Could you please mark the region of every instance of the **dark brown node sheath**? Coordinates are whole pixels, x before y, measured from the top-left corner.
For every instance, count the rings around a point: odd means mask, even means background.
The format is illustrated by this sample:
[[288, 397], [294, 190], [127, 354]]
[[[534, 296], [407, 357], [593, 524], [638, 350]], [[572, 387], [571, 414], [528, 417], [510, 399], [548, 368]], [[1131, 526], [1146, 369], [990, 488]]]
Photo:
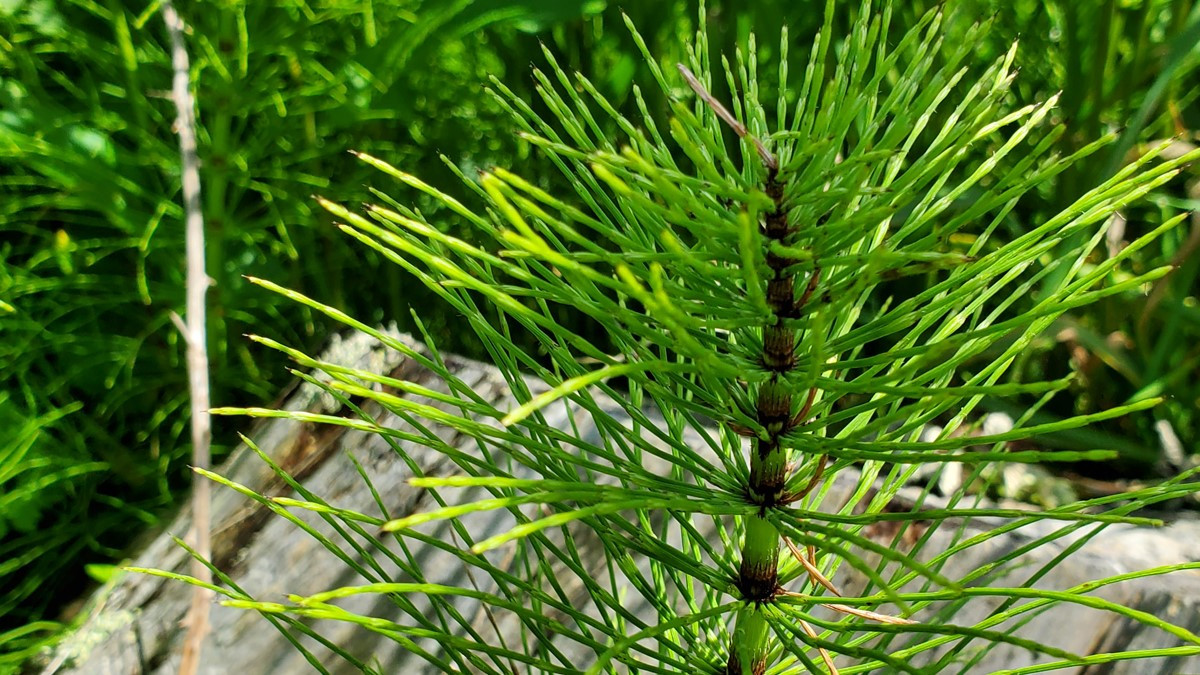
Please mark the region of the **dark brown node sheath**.
[[[728, 661], [726, 671], [726, 675], [743, 675], [742, 665], [736, 652], [732, 652]], [[751, 671], [752, 675], [764, 675], [766, 668], [766, 660], [758, 661], [752, 664]]]
[[[765, 509], [780, 503], [787, 480], [786, 467], [764, 466], [762, 462], [752, 465], [750, 480], [751, 484], [750, 499]], [[759, 442], [758, 452], [768, 457], [773, 452], [780, 452], [776, 439], [772, 438], [775, 443]]]
[[780, 588], [778, 584], [777, 559], [769, 563], [754, 564], [744, 558], [739, 568], [738, 588], [744, 600], [755, 602], [768, 602], [775, 597]]

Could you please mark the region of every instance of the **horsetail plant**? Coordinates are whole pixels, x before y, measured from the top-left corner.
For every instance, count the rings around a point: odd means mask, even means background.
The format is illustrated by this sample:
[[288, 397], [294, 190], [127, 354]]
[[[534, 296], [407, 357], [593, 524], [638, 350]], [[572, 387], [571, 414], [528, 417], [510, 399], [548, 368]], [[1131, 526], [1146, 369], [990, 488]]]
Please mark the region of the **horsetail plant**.
[[[1148, 523], [1135, 510], [1197, 489], [1186, 475], [1137, 493], [1039, 511], [992, 509], [970, 490], [993, 464], [1106, 460], [1112, 452], [1015, 449], [1009, 442], [1086, 425], [1156, 405], [1150, 397], [1098, 414], [1039, 425], [1027, 420], [1070, 381], [1021, 382], [1007, 373], [1015, 358], [1062, 313], [1107, 296], [1134, 293], [1168, 270], [1125, 271], [1122, 263], [1180, 219], [1145, 234], [1109, 258], [1096, 251], [1114, 212], [1171, 179], [1196, 154], [1172, 159], [1147, 154], [1046, 222], [1012, 224], [1015, 205], [1102, 147], [1108, 138], [1066, 157], [1052, 155], [1054, 101], [1010, 107], [1016, 46], [974, 77], [965, 65], [986, 24], [953, 45], [944, 43], [941, 14], [931, 13], [903, 36], [890, 35], [891, 5], [865, 0], [848, 36], [833, 39], [833, 1], [800, 78], [791, 77], [787, 29], [780, 40], [777, 93], [771, 106], [762, 102], [755, 42], [716, 67], [707, 49], [704, 8], [688, 63], [664, 70], [633, 34], [670, 106], [667, 124], [635, 93], [641, 116], [624, 117], [584, 75], [564, 73], [547, 50], [549, 69], [535, 71], [545, 115], [495, 81], [495, 96], [512, 111], [522, 137], [562, 171], [561, 195], [499, 167], [464, 179], [474, 201], [460, 201], [376, 157], [360, 159], [444, 206], [439, 223], [383, 194], [362, 214], [320, 197], [343, 231], [409, 272], [464, 317], [503, 375], [517, 404], [498, 405], [455, 376], [428, 336], [421, 350], [265, 279], [252, 281], [376, 337], [443, 378], [444, 391], [317, 360], [267, 338], [253, 338], [327, 374], [327, 390], [347, 401], [371, 401], [406, 422], [403, 430], [385, 427], [355, 405], [359, 418], [247, 409], [213, 411], [338, 424], [385, 434], [440, 507], [398, 518], [346, 511], [306, 491], [287, 499], [247, 494], [276, 510], [307, 509], [339, 525], [347, 543], [323, 540], [339, 556], [369, 548], [397, 563], [399, 575], [363, 565], [364, 583], [282, 603], [256, 601], [235, 587], [217, 589], [234, 606], [257, 610], [285, 627], [313, 617], [353, 622], [393, 638], [433, 666], [448, 672], [661, 673], [938, 672], [1001, 643], [1027, 648], [1040, 659], [1024, 673], [1136, 657], [1200, 654], [1200, 638], [1180, 627], [1083, 592], [1116, 578], [1060, 593], [1033, 586], [1045, 567], [1013, 583], [1004, 574], [1023, 563], [1014, 551], [981, 570], [951, 573], [951, 561], [1003, 532], [1043, 521], [1062, 521], [1041, 543], [1074, 534], [1085, 540], [1114, 522]], [[1071, 654], [1003, 627], [1061, 603], [1079, 601], [1162, 630], [1180, 645], [1126, 654]], [[1030, 396], [1030, 412], [1001, 433], [975, 433], [981, 401]], [[474, 587], [430, 583], [417, 551], [433, 547], [462, 561]], [[387, 596], [403, 619], [358, 615], [332, 602], [361, 593]], [[439, 449], [455, 464], [454, 475], [422, 475], [406, 449], [411, 442]], [[511, 530], [473, 531], [462, 518], [493, 509], [508, 513]], [[968, 474], [949, 495], [932, 494], [940, 470], [953, 462]], [[1000, 603], [980, 620], [955, 622], [964, 606], [987, 599]], [[466, 600], [485, 611], [496, 634], [483, 634], [461, 608]], [[581, 560], [577, 540], [595, 537], [600, 561]], [[434, 520], [452, 526], [453, 544], [423, 532]], [[994, 530], [973, 535], [965, 525], [979, 518], [1006, 521]], [[889, 521], [901, 532], [881, 543], [867, 529]], [[477, 447], [447, 443], [437, 429], [448, 428]], [[1086, 245], [1061, 258], [1050, 254], [1081, 236]], [[833, 579], [861, 578], [856, 596]], [[719, 73], [731, 93], [722, 102], [713, 81]], [[449, 223], [471, 230], [465, 239], [447, 233]]]

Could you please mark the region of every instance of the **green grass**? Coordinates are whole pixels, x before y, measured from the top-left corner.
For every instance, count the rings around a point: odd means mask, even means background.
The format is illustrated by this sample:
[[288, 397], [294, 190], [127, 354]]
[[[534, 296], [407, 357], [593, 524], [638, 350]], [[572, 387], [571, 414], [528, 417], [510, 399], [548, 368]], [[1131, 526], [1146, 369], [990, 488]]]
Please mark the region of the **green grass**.
[[[34, 2], [0, 5], [0, 191], [2, 332], [0, 368], [5, 386], [0, 403], [0, 632], [49, 617], [86, 584], [83, 563], [114, 560], [129, 540], [177, 500], [185, 481], [187, 406], [182, 342], [168, 316], [182, 311], [184, 273], [177, 141], [171, 130], [170, 63], [161, 16], [144, 3]], [[213, 400], [225, 403], [269, 402], [290, 380], [281, 358], [251, 350], [241, 334], [265, 328], [315, 349], [328, 337], [330, 323], [298, 307], [278, 306], [241, 276], [250, 273], [281, 279], [378, 320], [407, 317], [406, 302], [421, 302], [375, 259], [348, 248], [325, 219], [315, 216], [309, 194], [334, 188], [365, 196], [366, 169], [345, 151], [351, 147], [383, 154], [432, 171], [443, 168], [431, 148], [484, 163], [516, 154], [516, 139], [493, 132], [501, 112], [473, 82], [506, 68], [501, 52], [537, 48], [533, 37], [520, 32], [579, 17], [596, 8], [587, 2], [391, 3], [282, 1], [185, 5], [199, 118], [208, 261]], [[9, 640], [3, 650], [19, 651], [46, 635], [52, 624], [38, 624], [38, 630]], [[513, 45], [496, 44], [480, 28], [505, 26]], [[217, 453], [234, 442], [233, 424], [217, 429]], [[321, 250], [320, 258], [300, 258], [301, 251]]]

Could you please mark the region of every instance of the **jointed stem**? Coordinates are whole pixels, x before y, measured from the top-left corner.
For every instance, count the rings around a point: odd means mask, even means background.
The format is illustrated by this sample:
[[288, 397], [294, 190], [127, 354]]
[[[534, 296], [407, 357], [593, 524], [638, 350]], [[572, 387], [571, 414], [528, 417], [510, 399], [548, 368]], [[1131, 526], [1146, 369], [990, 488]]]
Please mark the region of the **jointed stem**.
[[[768, 630], [750, 629], [766, 622], [760, 606], [772, 600], [779, 591], [778, 570], [781, 535], [765, 517], [766, 510], [784, 502], [784, 492], [789, 470], [789, 451], [782, 443], [782, 436], [799, 420], [807, 416], [816, 392], [811, 391], [799, 414], [794, 414], [792, 390], [785, 381], [785, 375], [795, 365], [796, 330], [785, 325], [784, 319], [795, 315], [797, 308], [794, 278], [786, 271], [789, 261], [769, 253], [766, 259], [773, 275], [767, 283], [766, 296], [774, 317], [763, 328], [762, 366], [772, 373], [770, 378], [758, 386], [756, 409], [757, 422], [766, 430], [766, 437], [755, 437], [752, 441], [748, 498], [761, 506], [760, 513], [747, 517], [738, 585], [747, 604], [738, 614], [727, 670], [728, 675], [758, 674], [765, 671], [768, 652]], [[775, 170], [770, 169], [766, 191], [775, 201], [776, 207], [766, 218], [765, 235], [780, 244], [789, 233], [783, 204], [783, 191]]]
[[785, 495], [789, 470], [789, 452], [782, 442], [783, 435], [807, 418], [818, 391], [810, 389], [799, 412], [793, 412], [793, 394], [785, 375], [795, 367], [796, 329], [787, 325], [786, 320], [797, 317], [814, 292], [820, 279], [820, 267], [815, 264], [800, 298], [796, 297], [795, 262], [774, 251], [786, 248], [791, 233], [784, 204], [784, 185], [779, 176], [779, 162], [769, 149], [712, 96], [686, 67], [679, 65], [679, 70], [691, 88], [741, 138], [752, 142], [768, 173], [764, 192], [774, 201], [774, 209], [766, 215], [763, 231], [768, 240], [766, 261], [771, 273], [766, 288], [766, 299], [773, 315], [763, 327], [763, 349], [760, 364], [772, 375], [758, 386], [755, 416], [766, 434], [753, 436], [750, 458], [750, 474], [746, 497], [760, 507], [758, 513], [746, 517], [742, 556], [737, 585], [746, 604], [737, 615], [727, 667], [727, 675], [761, 675], [767, 667], [769, 627], [761, 608], [782, 591], [778, 583], [778, 564], [782, 537], [773, 524], [765, 518], [767, 510], [801, 498], [818, 484], [825, 465], [823, 459], [808, 486], [799, 494]]

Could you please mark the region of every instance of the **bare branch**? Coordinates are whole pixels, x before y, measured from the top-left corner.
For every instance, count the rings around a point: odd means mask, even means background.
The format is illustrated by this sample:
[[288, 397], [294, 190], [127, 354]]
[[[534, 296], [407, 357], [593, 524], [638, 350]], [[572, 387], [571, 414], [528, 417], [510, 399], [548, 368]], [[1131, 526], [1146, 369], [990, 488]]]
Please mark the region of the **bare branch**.
[[[817, 648], [825, 664], [829, 671], [830, 675], [838, 675], [839, 672], [834, 663], [831, 656], [828, 651], [822, 648]], [[812, 638], [816, 638], [819, 636], [808, 622], [800, 620], [801, 628]]]
[[774, 156], [758, 138], [749, 133], [745, 126], [741, 123], [718, 101], [709, 93], [691, 71], [682, 64], [677, 64], [678, 69], [688, 84], [699, 97], [741, 138], [750, 140], [754, 145], [759, 155], [767, 169], [773, 171], [778, 170], [778, 161]]
[[[193, 447], [193, 466], [207, 470], [211, 466], [210, 448], [211, 436], [210, 401], [206, 331], [205, 295], [209, 282], [205, 269], [203, 217], [201, 211], [199, 165], [195, 128], [194, 101], [190, 91], [190, 65], [183, 37], [184, 25], [170, 0], [163, 0], [161, 7], [171, 43], [173, 74], [172, 97], [178, 112], [177, 129], [179, 134], [182, 169], [182, 188], [185, 212], [187, 273], [186, 324], [183, 328], [186, 338], [191, 407], [191, 432]], [[191, 609], [185, 621], [187, 632], [179, 674], [194, 675], [198, 667], [202, 643], [209, 629], [208, 619], [212, 593], [197, 587], [193, 592]], [[203, 559], [211, 559], [210, 481], [196, 474], [193, 480], [193, 546]], [[211, 584], [211, 572], [196, 560], [193, 564], [193, 576]]]

